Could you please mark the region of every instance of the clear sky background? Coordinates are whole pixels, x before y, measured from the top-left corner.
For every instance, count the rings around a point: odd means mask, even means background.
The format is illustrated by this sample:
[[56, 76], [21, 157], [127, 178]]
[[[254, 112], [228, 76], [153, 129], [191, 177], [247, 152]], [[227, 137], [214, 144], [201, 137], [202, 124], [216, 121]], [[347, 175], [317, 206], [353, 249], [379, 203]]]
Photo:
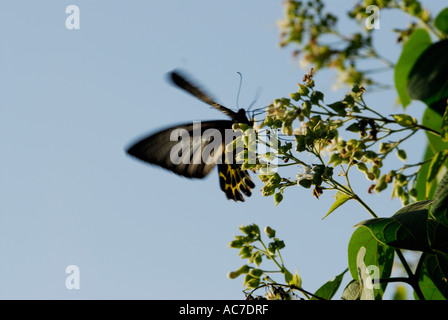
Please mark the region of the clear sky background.
[[[235, 203], [227, 200], [219, 188], [218, 175], [214, 171], [204, 180], [190, 181], [156, 167], [145, 165], [127, 156], [123, 150], [138, 137], [169, 125], [199, 120], [226, 119], [223, 115], [167, 83], [165, 73], [179, 67], [186, 70], [224, 105], [235, 109], [239, 80], [237, 72], [244, 74], [239, 106], [244, 107], [252, 102], [259, 87], [262, 91], [256, 106], [266, 106], [274, 99], [293, 93], [304, 72], [292, 58], [290, 48], [279, 49], [276, 22], [284, 16], [281, 1], [122, 1], [0, 0], [0, 135], [1, 139], [0, 194], [0, 299], [242, 299], [243, 279], [229, 280], [226, 274], [246, 262], [238, 257], [238, 251], [227, 246], [242, 224], [257, 223], [262, 229], [269, 224], [286, 243], [283, 255], [287, 267], [301, 275], [304, 289], [313, 291], [347, 267], [347, 246], [355, 223], [370, 218], [364, 209], [354, 203], [349, 203], [322, 221], [323, 216], [332, 204], [332, 193], [324, 194], [320, 200], [313, 198], [308, 190], [289, 188], [284, 201], [276, 208], [272, 197], [263, 198], [258, 190], [262, 185], [256, 176], [254, 195], [244, 203]], [[394, 27], [406, 27], [410, 19], [389, 11], [382, 16], [378, 39], [383, 54], [396, 61], [400, 49], [390, 31]], [[361, 175], [356, 189], [380, 215], [390, 216], [401, 206], [397, 200], [390, 201], [390, 189], [382, 195], [367, 195], [368, 183]], [[331, 72], [323, 72], [316, 77], [317, 88], [326, 94], [328, 104], [343, 97], [345, 91], [330, 91], [336, 76]], [[395, 92], [372, 94], [366, 97], [368, 103], [382, 113], [394, 112]], [[80, 10], [80, 30], [68, 30], [65, 25], [67, 5], [76, 4]], [[65, 285], [67, 265], [77, 265], [80, 270], [80, 290], [68, 290]], [[329, 10], [336, 14], [344, 14], [355, 1], [326, 1]], [[420, 136], [412, 143], [416, 146], [410, 154], [417, 161], [422, 157], [424, 138]], [[414, 102], [406, 111], [421, 116], [422, 105]], [[443, 5], [442, 1], [426, 1], [436, 13]], [[341, 30], [348, 32], [354, 30], [343, 16]], [[383, 74], [392, 84], [393, 74]]]

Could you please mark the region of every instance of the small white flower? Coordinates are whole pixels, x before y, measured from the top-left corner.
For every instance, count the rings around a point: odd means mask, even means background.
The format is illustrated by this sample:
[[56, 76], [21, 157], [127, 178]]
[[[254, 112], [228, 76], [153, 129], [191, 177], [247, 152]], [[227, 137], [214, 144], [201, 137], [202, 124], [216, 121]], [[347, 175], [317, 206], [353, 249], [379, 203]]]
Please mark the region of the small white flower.
[[304, 166], [304, 172], [302, 173], [297, 173], [296, 178], [297, 176], [297, 183], [298, 183], [302, 180], [306, 179], [307, 180], [312, 180], [314, 176], [314, 173], [311, 167], [309, 166]]
[[329, 142], [321, 143], [320, 144], [315, 146], [317, 150], [321, 156], [322, 157], [330, 156], [336, 150], [337, 150], [338, 145], [343, 141], [342, 137], [338, 137], [333, 139]]
[[285, 116], [286, 111], [287, 111], [285, 106], [278, 100], [275, 100], [272, 104], [267, 107], [266, 112], [268, 116], [274, 116], [280, 118], [284, 116]]
[[306, 135], [307, 133], [307, 125], [305, 123], [301, 123], [300, 127], [298, 127], [294, 128], [293, 134], [296, 135]]

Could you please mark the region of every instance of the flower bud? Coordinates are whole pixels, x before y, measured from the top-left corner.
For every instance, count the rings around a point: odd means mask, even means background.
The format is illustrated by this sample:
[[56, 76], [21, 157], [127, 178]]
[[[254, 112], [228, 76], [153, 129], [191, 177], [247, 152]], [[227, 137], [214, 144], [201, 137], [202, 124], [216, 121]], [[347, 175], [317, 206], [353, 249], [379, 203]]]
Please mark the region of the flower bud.
[[309, 188], [310, 188], [312, 184], [312, 180], [302, 179], [303, 180], [299, 180], [299, 185], [303, 187], [308, 189]]
[[333, 175], [333, 168], [331, 167], [325, 167], [325, 169], [323, 175], [326, 179], [327, 177], [327, 179], [332, 177]]
[[296, 93], [290, 93], [290, 97], [295, 101], [296, 101], [300, 100], [301, 96], [298, 92], [294, 92]]
[[265, 234], [270, 238], [276, 237], [275, 236], [276, 231], [275, 230], [268, 226], [266, 226], [264, 230]]
[[252, 276], [257, 277], [259, 278], [263, 273], [264, 272], [260, 269], [253, 269], [249, 271], [249, 274]]
[[369, 172], [367, 172], [366, 175], [367, 179], [370, 180], [375, 180], [375, 175], [373, 173]]
[[386, 176], [385, 181], [386, 183], [390, 183], [392, 182], [394, 177], [396, 176], [396, 172], [393, 170], [389, 172]]
[[364, 164], [366, 163], [360, 162], [356, 164], [356, 165], [359, 171], [360, 170], [362, 172], [367, 173], [368, 170], [366, 165]]
[[239, 254], [240, 255], [242, 259], [249, 258], [251, 256], [252, 252], [252, 248], [253, 247], [245, 246], [241, 248]]
[[244, 285], [249, 289], [254, 289], [258, 287], [260, 283], [260, 278], [251, 276], [252, 275], [247, 274], [244, 281]]
[[302, 84], [299, 84], [299, 89], [298, 94], [305, 96], [307, 96], [309, 92], [309, 91], [308, 87]]
[[254, 224], [250, 224], [250, 225], [243, 226], [238, 229], [242, 231], [242, 232], [248, 235], [250, 234], [254, 234], [259, 235], [260, 233], [260, 231], [258, 225]]
[[385, 153], [389, 151], [391, 147], [392, 147], [390, 143], [382, 143], [384, 142], [380, 143], [379, 152], [381, 153]]
[[374, 173], [374, 179], [378, 179], [380, 176], [381, 172], [378, 166], [372, 166], [370, 169], [370, 171], [373, 175]]
[[379, 193], [387, 188], [387, 184], [385, 180], [386, 176], [387, 175], [383, 175], [379, 180], [377, 184], [375, 186], [375, 191]]
[[280, 193], [276, 193], [274, 196], [275, 205], [278, 205], [283, 199], [283, 195]]
[[237, 249], [242, 248], [243, 244], [244, 243], [242, 239], [237, 239], [235, 240], [234, 240], [229, 243], [229, 247], [232, 248], [233, 248]]
[[240, 124], [238, 123], [233, 123], [232, 126], [232, 130], [234, 131], [238, 131], [240, 128]]
[[362, 160], [361, 159], [364, 155], [365, 154], [364, 151], [360, 150], [356, 150], [353, 155], [354, 158], [358, 160]]
[[305, 117], [309, 117], [310, 115], [311, 108], [311, 104], [309, 100], [305, 100], [305, 101], [302, 105], [302, 113]]
[[406, 114], [394, 114], [396, 115], [392, 115], [392, 116], [399, 125], [403, 127], [412, 127], [416, 125], [417, 124], [417, 120], [411, 116]]
[[401, 183], [404, 183], [406, 180], [406, 176], [402, 174], [398, 174], [397, 176], [397, 180]]
[[237, 272], [239, 274], [244, 274], [249, 272], [250, 271], [250, 267], [248, 265], [244, 265], [241, 267], [236, 271], [234, 272]]
[[292, 125], [288, 125], [284, 124], [282, 128], [282, 133], [288, 136], [291, 136], [293, 134], [293, 130], [291, 126]]
[[270, 185], [267, 185], [263, 186], [261, 190], [262, 194], [262, 196], [270, 196], [274, 194], [275, 192], [275, 188]]
[[364, 156], [365, 156], [366, 159], [371, 160], [375, 159], [377, 157], [377, 153], [371, 150], [367, 150], [369, 151], [366, 151]]
[[404, 192], [404, 191], [403, 187], [399, 186], [397, 187], [396, 188], [396, 195], [399, 197], [403, 196]]
[[407, 156], [405, 150], [399, 149], [397, 152], [397, 156], [400, 160], [405, 161], [406, 161]]

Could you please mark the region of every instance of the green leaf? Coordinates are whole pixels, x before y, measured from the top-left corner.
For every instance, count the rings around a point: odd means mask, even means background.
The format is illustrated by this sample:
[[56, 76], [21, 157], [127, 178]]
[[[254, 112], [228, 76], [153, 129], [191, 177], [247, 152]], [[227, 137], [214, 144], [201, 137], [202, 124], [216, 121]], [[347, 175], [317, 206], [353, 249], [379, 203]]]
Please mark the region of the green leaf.
[[346, 202], [351, 199], [351, 197], [342, 192], [338, 191], [335, 196], [334, 196], [336, 200], [333, 204], [328, 212], [322, 219], [324, 219], [335, 210], [345, 203]]
[[395, 67], [394, 74], [395, 87], [399, 96], [401, 104], [405, 107], [410, 104], [411, 101], [408, 95], [407, 90], [407, 83], [408, 75], [418, 58], [423, 52], [425, 49], [431, 45], [431, 39], [429, 34], [426, 30], [422, 29], [416, 29], [412, 34], [409, 39], [404, 46], [403, 50], [397, 63]]
[[[422, 118], [422, 125], [423, 125], [437, 131], [441, 129], [443, 122], [442, 116], [430, 108], [426, 108]], [[448, 143], [443, 141], [440, 136], [437, 135], [426, 130], [426, 134], [428, 141], [429, 145], [434, 154], [440, 151], [448, 149]]]
[[444, 150], [439, 152], [434, 156], [434, 157], [429, 166], [428, 171], [426, 186], [426, 197], [428, 198], [429, 194], [429, 190], [430, 191], [433, 184], [441, 169], [446, 163], [446, 162], [448, 155], [448, 150]]
[[[347, 269], [333, 279], [327, 282], [320, 287], [314, 294], [316, 296], [326, 300], [331, 300], [339, 288], [341, 283], [343, 279], [344, 274], [349, 270]], [[312, 296], [311, 300], [317, 300], [317, 298], [313, 297]]]
[[289, 284], [293, 279], [293, 275], [286, 269], [284, 271], [285, 282]]
[[348, 114], [347, 113], [345, 109], [347, 105], [343, 102], [342, 101], [338, 101], [331, 104], [327, 105], [329, 107], [334, 111], [340, 116], [344, 117]]
[[445, 34], [448, 34], [448, 8], [445, 8], [438, 14], [434, 21], [434, 24], [437, 29]]
[[448, 225], [448, 215], [447, 211], [448, 207], [448, 171], [442, 179], [439, 184], [434, 194], [434, 202], [431, 208], [430, 214], [437, 220]]
[[447, 107], [443, 116], [442, 121], [441, 129], [440, 133], [441, 137], [440, 137], [444, 142], [448, 142], [448, 107]]
[[[350, 273], [354, 279], [358, 280], [358, 267], [357, 260], [359, 251], [363, 246], [366, 250], [364, 257], [365, 265], [378, 267], [378, 278], [386, 278], [390, 277], [394, 258], [394, 251], [391, 247], [383, 245], [383, 244], [377, 241], [368, 228], [362, 228], [357, 228], [354, 233], [353, 233], [348, 246], [348, 262]], [[380, 299], [386, 289], [387, 283], [382, 283], [378, 289], [374, 290], [376, 299]]]
[[439, 253], [448, 254], [448, 225], [434, 219], [428, 219], [428, 227], [427, 225], [428, 233], [428, 238], [430, 245], [431, 249]]
[[301, 289], [302, 281], [299, 275], [297, 269], [296, 272], [292, 277], [292, 279], [287, 283], [290, 285], [294, 286]]
[[394, 114], [392, 116], [399, 125], [404, 127], [409, 128], [413, 127], [417, 124], [417, 120], [411, 116], [406, 114]]
[[[417, 191], [418, 195], [417, 200], [420, 201], [426, 200], [426, 179], [428, 171], [429, 165], [429, 163], [425, 163], [421, 168], [419, 172], [417, 177], [417, 181], [415, 187]], [[427, 145], [425, 153], [423, 159], [425, 161], [432, 158], [434, 154], [430, 145]], [[431, 199], [434, 193], [436, 185], [434, 184], [429, 192], [429, 197], [427, 198]]]
[[428, 210], [432, 201], [426, 200], [428, 201], [419, 201], [406, 206], [397, 211], [391, 218], [379, 218], [367, 220], [360, 223], [356, 226], [363, 226], [368, 228], [376, 239], [382, 243], [392, 247], [432, 253], [428, 239], [427, 230]]
[[[433, 183], [430, 190], [426, 190], [428, 171], [430, 163], [425, 163], [421, 168], [417, 177], [416, 188], [418, 192], [418, 200], [432, 199], [436, 188], [438, 183]], [[443, 141], [440, 136], [434, 134], [426, 130], [426, 135], [428, 140], [428, 144], [422, 161], [426, 161], [430, 159], [434, 158], [435, 154], [439, 152], [444, 150], [448, 150], [448, 143]], [[426, 108], [422, 118], [422, 124], [434, 130], [439, 130], [442, 126], [442, 116], [430, 108]], [[448, 162], [446, 166], [448, 168]]]
[[354, 123], [352, 124], [346, 128], [346, 130], [352, 132], [356, 132], [356, 133], [360, 131], [360, 127], [358, 123]]
[[342, 295], [341, 300], [360, 300], [361, 294], [361, 288], [360, 284], [358, 280], [352, 279], [348, 284], [344, 290]]
[[419, 286], [426, 300], [444, 300], [448, 299], [448, 287], [447, 283], [448, 273], [448, 256], [443, 254], [429, 254], [422, 256], [423, 262], [423, 266], [419, 275]]
[[448, 77], [446, 76], [448, 72], [448, 58], [446, 54], [448, 51], [448, 39], [446, 39], [433, 44], [424, 51], [417, 60], [408, 76], [407, 89], [410, 98], [413, 99], [422, 101], [429, 107], [441, 115], [443, 115], [447, 105], [448, 91]]

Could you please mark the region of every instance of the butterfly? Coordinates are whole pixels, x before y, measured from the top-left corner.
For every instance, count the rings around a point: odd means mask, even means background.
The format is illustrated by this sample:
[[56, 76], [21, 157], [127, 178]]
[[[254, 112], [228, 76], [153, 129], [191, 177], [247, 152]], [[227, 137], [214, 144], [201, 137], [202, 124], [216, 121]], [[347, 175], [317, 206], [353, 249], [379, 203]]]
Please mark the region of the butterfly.
[[228, 199], [236, 201], [245, 201], [243, 194], [249, 198], [255, 185], [247, 171], [241, 169], [241, 165], [236, 163], [226, 151], [226, 146], [230, 141], [221, 138], [227, 137], [229, 132], [233, 132], [232, 127], [235, 123], [253, 125], [253, 121], [249, 120], [244, 109], [240, 109], [236, 112], [229, 109], [218, 103], [196, 85], [191, 82], [182, 72], [176, 70], [168, 73], [168, 79], [176, 86], [228, 116], [232, 120], [215, 120], [196, 123], [188, 123], [170, 127], [154, 133], [136, 142], [127, 149], [128, 154], [147, 163], [157, 165], [183, 177], [201, 179], [207, 176], [216, 165], [218, 171], [220, 187]]

